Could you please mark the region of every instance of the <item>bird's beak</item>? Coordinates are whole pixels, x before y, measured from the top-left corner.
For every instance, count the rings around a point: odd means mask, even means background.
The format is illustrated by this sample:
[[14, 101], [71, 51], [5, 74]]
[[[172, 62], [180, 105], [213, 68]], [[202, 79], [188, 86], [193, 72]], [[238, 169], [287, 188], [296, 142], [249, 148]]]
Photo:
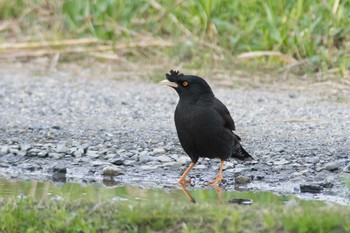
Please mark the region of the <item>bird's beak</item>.
[[171, 82], [166, 79], [164, 81], [163, 79], [160, 83], [159, 81], [159, 84], [164, 85], [166, 85], [174, 88], [178, 88], [178, 84], [175, 82]]

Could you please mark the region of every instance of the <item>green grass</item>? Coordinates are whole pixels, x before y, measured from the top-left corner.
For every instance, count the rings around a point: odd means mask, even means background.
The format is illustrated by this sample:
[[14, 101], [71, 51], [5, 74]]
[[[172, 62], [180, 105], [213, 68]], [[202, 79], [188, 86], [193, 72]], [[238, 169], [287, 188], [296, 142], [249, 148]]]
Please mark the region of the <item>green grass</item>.
[[[312, 232], [350, 232], [350, 207], [333, 204], [328, 206], [325, 202], [301, 200], [292, 195], [278, 195], [268, 192], [221, 192], [225, 204], [219, 205], [216, 190], [208, 189], [199, 190], [197, 189], [189, 190], [196, 200], [196, 204], [190, 204], [182, 191], [177, 189], [166, 191], [162, 189], [141, 189], [131, 186], [108, 187], [92, 185], [82, 185], [74, 183], [67, 183], [58, 187], [51, 182], [23, 181], [13, 181], [0, 179], [0, 232], [113, 232], [268, 232]], [[228, 200], [233, 198], [253, 199], [253, 204], [248, 206], [229, 204]], [[116, 202], [114, 197], [118, 197], [125, 201]], [[22, 199], [14, 198], [20, 195], [28, 198]], [[57, 200], [56, 196], [62, 197]]]
[[15, 36], [19, 40], [23, 37], [32, 40], [92, 37], [96, 37], [103, 41], [110, 41], [115, 42], [133, 40], [140, 38], [160, 38], [173, 41], [176, 45], [159, 53], [149, 50], [147, 56], [167, 55], [176, 63], [186, 63], [190, 67], [204, 67], [208, 63], [214, 66], [224, 63], [228, 65], [237, 62], [235, 56], [244, 52], [259, 51], [277, 51], [287, 56], [289, 61], [280, 56], [255, 58], [254, 62], [270, 65], [288, 65], [294, 59], [299, 62], [297, 67], [301, 67], [303, 72], [308, 71], [314, 72], [327, 71], [346, 74], [350, 68], [350, 2], [341, 0], [312, 1], [298, 0], [289, 1], [259, 0], [236, 1], [226, 0], [190, 0], [186, 1], [154, 0], [137, 0], [133, 1], [119, 0], [65, 0], [61, 1], [37, 0], [0, 1], [0, 19], [15, 23], [16, 27], [5, 27], [0, 40], [6, 41]]
[[350, 207], [310, 205], [302, 208], [299, 206], [293, 207], [279, 206], [275, 207], [267, 206], [249, 206], [227, 205], [171, 203], [169, 202], [161, 203], [154, 201], [149, 203], [131, 201], [116, 203], [104, 202], [100, 203], [88, 202], [64, 202], [48, 201], [40, 203], [27, 200], [0, 201], [0, 232], [121, 232], [303, 232], [307, 233], [332, 232], [350, 232]]

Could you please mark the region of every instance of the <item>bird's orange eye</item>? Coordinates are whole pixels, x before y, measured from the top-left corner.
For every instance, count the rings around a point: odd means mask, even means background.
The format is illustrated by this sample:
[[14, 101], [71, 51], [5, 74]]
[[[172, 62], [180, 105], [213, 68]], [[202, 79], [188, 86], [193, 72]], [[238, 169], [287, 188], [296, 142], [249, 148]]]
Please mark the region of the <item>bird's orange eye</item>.
[[185, 87], [189, 85], [190, 84], [186, 81], [185, 81], [181, 84]]

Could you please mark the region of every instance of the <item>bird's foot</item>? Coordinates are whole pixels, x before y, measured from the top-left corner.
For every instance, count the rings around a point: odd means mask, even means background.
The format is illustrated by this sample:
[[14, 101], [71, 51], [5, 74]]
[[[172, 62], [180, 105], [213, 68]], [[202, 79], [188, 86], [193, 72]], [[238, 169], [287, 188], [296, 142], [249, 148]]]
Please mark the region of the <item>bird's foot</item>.
[[189, 179], [184, 178], [179, 180], [178, 183], [181, 187], [183, 191], [188, 198], [191, 203], [195, 203], [196, 202], [195, 200], [186, 188], [187, 187], [185, 186], [189, 184], [190, 186], [194, 186], [194, 182], [193, 185], [192, 185], [192, 181], [191, 183], [193, 177]]
[[219, 185], [217, 184], [220, 183], [223, 178], [221, 175], [218, 175], [215, 180], [211, 181], [209, 181], [208, 180], [207, 185], [213, 185], [211, 186], [215, 185]]
[[181, 185], [185, 185], [191, 183], [190, 179], [180, 179], [179, 181], [178, 179], [178, 184]]
[[178, 181], [178, 184], [182, 186], [189, 185], [193, 187], [194, 185], [194, 179], [196, 178], [192, 177], [188, 179], [185, 179], [187, 178], [181, 179]]

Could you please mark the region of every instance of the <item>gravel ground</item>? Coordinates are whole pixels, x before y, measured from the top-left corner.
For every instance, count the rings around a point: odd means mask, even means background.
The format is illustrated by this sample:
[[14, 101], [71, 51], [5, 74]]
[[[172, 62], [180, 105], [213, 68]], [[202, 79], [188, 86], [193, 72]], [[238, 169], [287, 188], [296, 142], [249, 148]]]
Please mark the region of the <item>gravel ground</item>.
[[[48, 76], [29, 75], [19, 72], [1, 72], [0, 77], [0, 176], [5, 178], [24, 179], [50, 179], [62, 181], [95, 182], [110, 185], [124, 183], [148, 187], [164, 187], [177, 188], [176, 181], [190, 162], [189, 158], [182, 150], [177, 138], [173, 120], [173, 114], [178, 98], [176, 93], [170, 88], [148, 82], [122, 81], [100, 78], [90, 79], [60, 71]], [[295, 193], [304, 197], [329, 199], [338, 198], [349, 204], [349, 191], [343, 183], [345, 178], [350, 179], [350, 104], [324, 101], [324, 97], [310, 92], [286, 91], [273, 92], [260, 90], [223, 89], [213, 86], [214, 92], [227, 106], [236, 122], [237, 134], [241, 136], [245, 148], [257, 161], [241, 163], [231, 160], [225, 163], [223, 187], [227, 190], [254, 190], [273, 191], [279, 193]], [[204, 188], [204, 181], [213, 179], [218, 171], [219, 160], [202, 159], [189, 175], [195, 178], [195, 188]]]

